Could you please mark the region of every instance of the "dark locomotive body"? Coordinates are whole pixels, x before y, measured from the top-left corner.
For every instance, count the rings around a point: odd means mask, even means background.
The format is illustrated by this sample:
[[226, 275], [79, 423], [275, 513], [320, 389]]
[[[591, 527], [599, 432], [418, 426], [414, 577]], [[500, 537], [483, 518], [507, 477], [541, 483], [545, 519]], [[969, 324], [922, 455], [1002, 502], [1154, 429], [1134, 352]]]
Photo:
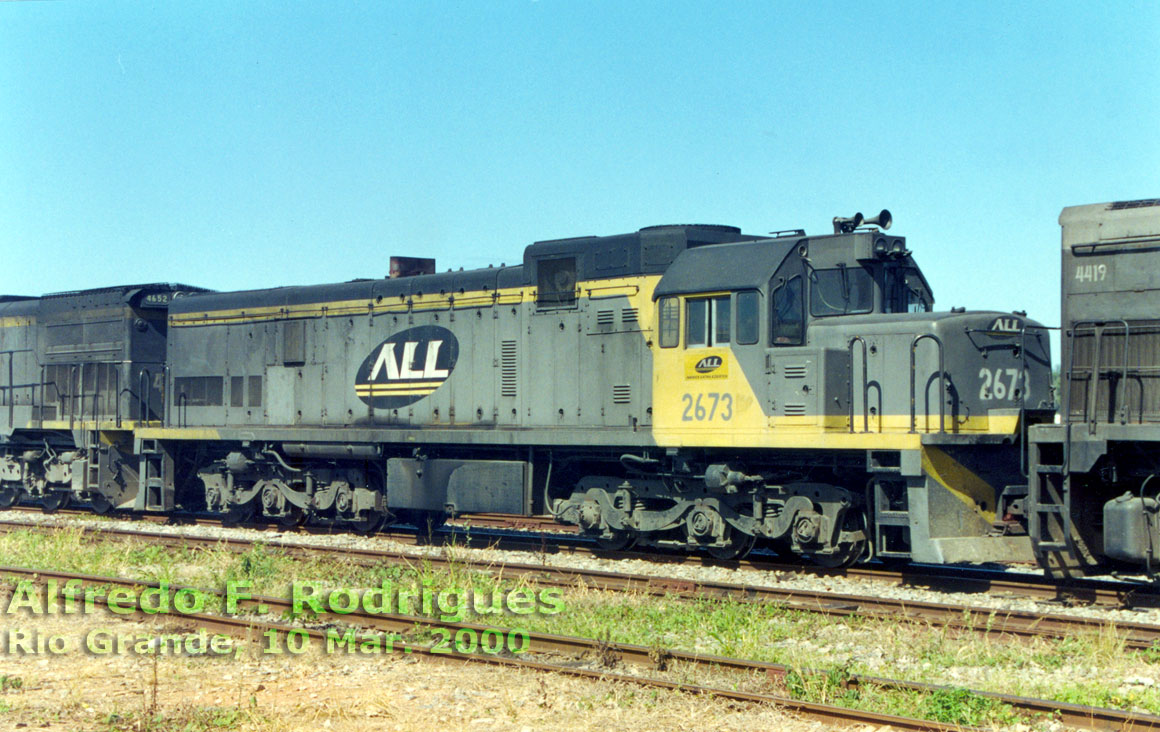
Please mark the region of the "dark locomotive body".
[[1062, 319], [1061, 404], [1059, 424], [1032, 430], [1031, 532], [1040, 562], [1058, 571], [1087, 570], [1115, 560], [1155, 568], [1160, 558], [1160, 522], [1157, 518], [1160, 465], [1160, 199], [1068, 207], [1059, 216], [1062, 229]]
[[38, 298], [6, 298], [0, 305], [0, 505], [9, 505], [25, 495], [59, 508], [73, 495], [103, 510], [119, 505], [143, 507], [137, 503], [139, 455], [133, 440], [135, 428], [160, 421], [164, 406], [166, 359], [167, 308], [174, 295], [197, 288], [153, 284], [61, 293]]

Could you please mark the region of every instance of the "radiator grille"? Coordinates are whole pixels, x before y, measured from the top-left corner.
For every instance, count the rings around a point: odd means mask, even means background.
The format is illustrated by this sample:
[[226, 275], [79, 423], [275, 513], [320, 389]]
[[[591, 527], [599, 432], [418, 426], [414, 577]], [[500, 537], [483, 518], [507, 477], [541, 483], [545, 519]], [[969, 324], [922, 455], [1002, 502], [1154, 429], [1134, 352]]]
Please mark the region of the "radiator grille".
[[[1080, 327], [1071, 338], [1072, 351], [1068, 413], [1069, 421], [1126, 422], [1160, 422], [1160, 320], [1130, 322], [1127, 331], [1127, 350], [1125, 354], [1125, 330], [1122, 324], [1104, 325], [1097, 340], [1095, 327]], [[1094, 408], [1092, 402], [1093, 382], [1095, 391]]]
[[639, 310], [636, 308], [626, 308], [621, 310], [621, 318], [622, 324], [629, 326], [636, 326], [639, 321]]
[[596, 316], [596, 321], [598, 326], [612, 326], [615, 321], [615, 312], [612, 310], [598, 310]]
[[500, 392], [502, 397], [517, 397], [518, 374], [517, 365], [517, 342], [513, 340], [506, 340], [501, 342], [501, 387]]
[[786, 403], [784, 406], [784, 411], [786, 416], [805, 416], [806, 412], [806, 405], [803, 403]]
[[612, 390], [613, 399], [612, 400], [614, 404], [627, 404], [631, 402], [631, 385], [613, 385]]

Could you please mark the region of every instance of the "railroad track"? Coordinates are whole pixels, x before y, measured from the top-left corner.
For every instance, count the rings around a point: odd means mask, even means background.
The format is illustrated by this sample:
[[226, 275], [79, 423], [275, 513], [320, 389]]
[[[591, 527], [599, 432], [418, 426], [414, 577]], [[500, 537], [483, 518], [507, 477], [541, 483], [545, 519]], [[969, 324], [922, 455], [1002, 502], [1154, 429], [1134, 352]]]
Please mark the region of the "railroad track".
[[[1113, 632], [1122, 638], [1126, 649], [1146, 650], [1160, 643], [1160, 625], [1098, 619], [1072, 615], [989, 608], [960, 604], [923, 602], [883, 597], [613, 572], [524, 563], [484, 564], [434, 555], [376, 549], [324, 547], [279, 540], [268, 541], [184, 535], [112, 528], [85, 528], [84, 532], [96, 538], [106, 537], [138, 540], [174, 548], [213, 547], [246, 553], [259, 543], [299, 558], [340, 556], [350, 561], [369, 566], [395, 565], [418, 566], [447, 570], [468, 568], [508, 578], [522, 578], [540, 585], [566, 587], [582, 586], [606, 591], [637, 592], [658, 597], [673, 596], [684, 599], [725, 598], [742, 601], [775, 603], [787, 609], [832, 616], [870, 618], [893, 622], [904, 621], [987, 636], [1058, 639], [1081, 633]], [[57, 527], [25, 522], [0, 521], [0, 531], [24, 530], [49, 531]]]
[[[637, 675], [611, 674], [608, 669], [625, 664], [660, 672], [677, 663], [712, 671], [728, 671], [766, 677], [771, 684], [780, 685], [789, 673], [817, 674], [822, 672], [792, 669], [784, 665], [711, 655], [687, 653], [578, 637], [526, 632], [526, 653], [541, 658], [566, 657], [563, 662], [523, 659], [509, 655], [482, 656], [449, 647], [446, 654], [411, 642], [403, 646], [403, 653], [417, 653], [431, 657], [452, 656], [456, 660], [503, 664], [648, 686], [704, 693], [733, 700], [776, 704], [817, 719], [874, 724], [910, 730], [948, 730], [962, 727], [805, 702], [771, 694], [732, 691], [725, 688], [682, 684]], [[1149, 715], [977, 690], [967, 692], [1011, 707], [1014, 711], [1030, 716], [1045, 715], [1073, 728], [1097, 730], [1160, 730], [1160, 716]], [[418, 631], [440, 630], [457, 640], [464, 632], [473, 638], [507, 634], [512, 629], [462, 622], [448, 622], [425, 616], [357, 611], [340, 616], [342, 625], [395, 634], [401, 639]], [[252, 635], [253, 630], [307, 633], [316, 642], [329, 642], [339, 635], [320, 628], [298, 627], [246, 618], [198, 613], [176, 613], [171, 616], [234, 635]], [[158, 584], [123, 578], [46, 571], [19, 567], [0, 567], [0, 576], [43, 583], [54, 579], [61, 587], [72, 579], [85, 587], [158, 588]], [[875, 687], [887, 690], [931, 694], [963, 690], [928, 684], [854, 675], [844, 681], [847, 688]], [[239, 609], [289, 617], [293, 612], [291, 602], [280, 598], [258, 596], [239, 602]], [[602, 666], [597, 669], [575, 666], [579, 662]], [[213, 591], [197, 590], [205, 595], [214, 595]], [[183, 588], [170, 585], [170, 593]]]
[[[414, 545], [451, 540], [471, 546], [547, 554], [571, 554], [616, 559], [635, 559], [657, 564], [689, 564], [713, 567], [740, 568], [765, 572], [845, 578], [894, 586], [950, 593], [984, 594], [1029, 599], [1066, 606], [1079, 605], [1114, 608], [1160, 608], [1160, 587], [1140, 583], [1099, 579], [1084, 579], [1061, 583], [1037, 574], [1018, 574], [983, 568], [911, 565], [900, 568], [866, 565], [842, 569], [831, 569], [783, 561], [759, 554], [743, 560], [719, 560], [700, 554], [628, 551], [607, 553], [574, 532], [528, 533], [544, 526], [566, 529], [547, 516], [523, 517], [501, 514], [469, 514], [455, 519], [455, 523], [431, 536], [396, 526], [385, 529], [375, 535]], [[220, 519], [192, 516], [173, 517], [157, 514], [127, 514], [116, 517], [148, 523], [221, 527]], [[314, 535], [346, 534], [347, 530], [325, 526], [312, 526], [289, 528], [260, 523], [243, 525], [236, 528]], [[83, 509], [56, 512], [91, 519], [93, 514]], [[17, 506], [9, 511], [41, 513], [37, 506]]]

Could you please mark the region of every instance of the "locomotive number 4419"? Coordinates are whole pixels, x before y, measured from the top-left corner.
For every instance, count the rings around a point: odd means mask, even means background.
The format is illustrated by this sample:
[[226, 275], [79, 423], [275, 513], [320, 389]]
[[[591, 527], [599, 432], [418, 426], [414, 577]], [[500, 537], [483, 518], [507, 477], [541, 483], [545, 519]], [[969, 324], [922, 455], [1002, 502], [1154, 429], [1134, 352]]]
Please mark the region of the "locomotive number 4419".
[[710, 421], [715, 420], [728, 421], [732, 419], [733, 413], [733, 395], [728, 393], [710, 393], [693, 395], [685, 392], [681, 397], [684, 408], [682, 414], [682, 421]]

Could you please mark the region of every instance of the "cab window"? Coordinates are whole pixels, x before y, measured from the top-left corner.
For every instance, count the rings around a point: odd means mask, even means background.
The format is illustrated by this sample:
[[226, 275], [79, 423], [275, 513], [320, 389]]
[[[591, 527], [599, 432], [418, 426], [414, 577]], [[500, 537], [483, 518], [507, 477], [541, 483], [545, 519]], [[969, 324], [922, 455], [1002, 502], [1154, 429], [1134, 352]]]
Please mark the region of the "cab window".
[[886, 312], [895, 313], [904, 313], [929, 312], [933, 305], [933, 298], [917, 270], [913, 268], [903, 268], [893, 267], [886, 270]]
[[873, 308], [874, 286], [873, 279], [870, 273], [861, 267], [849, 267], [840, 264], [837, 268], [810, 271], [811, 284], [810, 293], [810, 314], [816, 317], [822, 317], [871, 312]]
[[730, 340], [731, 314], [730, 300], [729, 296], [691, 299], [686, 301], [686, 347], [709, 347], [728, 344]]
[[680, 306], [679, 299], [675, 297], [670, 297], [661, 299], [660, 307], [659, 345], [663, 348], [671, 348], [678, 345], [680, 333]]
[[796, 275], [787, 280], [776, 278], [771, 284], [771, 300], [770, 341], [773, 346], [798, 345], [803, 344], [805, 327], [802, 279], [801, 275]]
[[757, 343], [759, 339], [760, 293], [755, 290], [737, 292], [736, 299], [736, 330], [735, 337], [738, 344], [746, 345]]

